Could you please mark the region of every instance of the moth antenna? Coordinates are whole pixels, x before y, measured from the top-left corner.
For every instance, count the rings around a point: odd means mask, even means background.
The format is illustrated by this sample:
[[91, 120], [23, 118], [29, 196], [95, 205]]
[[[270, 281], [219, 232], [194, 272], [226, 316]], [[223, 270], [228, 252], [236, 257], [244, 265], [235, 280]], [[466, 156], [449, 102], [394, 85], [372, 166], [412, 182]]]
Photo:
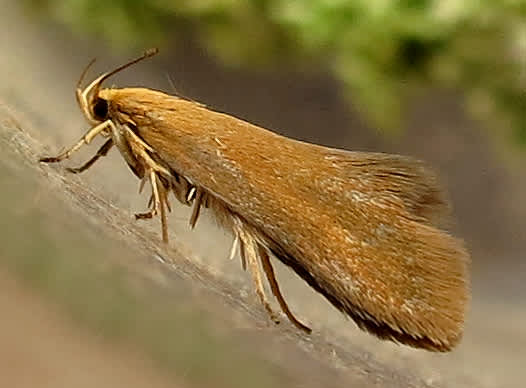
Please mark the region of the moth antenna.
[[104, 81], [110, 77], [123, 70], [143, 60], [153, 56], [157, 54], [160, 50], [157, 48], [153, 48], [146, 50], [141, 56], [130, 61], [120, 66], [113, 70], [102, 75], [98, 78], [97, 77], [98, 82], [97, 82], [99, 85]]
[[83, 91], [81, 88], [81, 84], [88, 70], [96, 60], [94, 59], [90, 62], [83, 72], [77, 84], [77, 89], [76, 94], [79, 105], [86, 116], [92, 121], [97, 121], [90, 118], [92, 117], [89, 110], [89, 96], [97, 95], [101, 85], [105, 80], [119, 72], [143, 60], [155, 55], [160, 51], [156, 48], [152, 48], [144, 52], [141, 56], [130, 61], [109, 72], [103, 74], [90, 83]]
[[80, 76], [76, 86], [77, 86], [77, 89], [81, 89], [81, 86], [85, 78], [88, 71], [96, 61], [96, 58], [93, 58], [87, 65], [84, 69]]
[[88, 71], [91, 67], [96, 61], [96, 58], [93, 58], [84, 69], [80, 76], [76, 86], [75, 96], [78, 104], [86, 117], [90, 118], [91, 116], [87, 113], [89, 113], [88, 108], [88, 104], [86, 98], [87, 94], [84, 94], [81, 87], [82, 84]]

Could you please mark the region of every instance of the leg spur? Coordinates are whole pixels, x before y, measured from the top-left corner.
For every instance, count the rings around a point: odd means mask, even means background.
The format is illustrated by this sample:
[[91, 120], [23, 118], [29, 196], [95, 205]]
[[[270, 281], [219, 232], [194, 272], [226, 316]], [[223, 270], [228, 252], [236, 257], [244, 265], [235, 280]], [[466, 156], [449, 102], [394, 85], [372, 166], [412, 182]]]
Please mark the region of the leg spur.
[[166, 208], [171, 209], [168, 201], [166, 188], [158, 176], [156, 171], [151, 170], [143, 179], [149, 179], [152, 190], [152, 195], [149, 202], [150, 209], [148, 212], [135, 214], [135, 219], [149, 219], [158, 214], [160, 214], [161, 219], [162, 239], [164, 243], [168, 243], [168, 230]]

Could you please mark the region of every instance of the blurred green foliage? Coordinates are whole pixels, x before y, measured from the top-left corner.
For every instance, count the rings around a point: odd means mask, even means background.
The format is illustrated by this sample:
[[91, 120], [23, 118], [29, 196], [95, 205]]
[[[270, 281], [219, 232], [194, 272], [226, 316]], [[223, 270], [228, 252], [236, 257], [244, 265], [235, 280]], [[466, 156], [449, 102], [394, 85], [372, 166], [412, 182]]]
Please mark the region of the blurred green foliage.
[[345, 90], [359, 109], [370, 121], [373, 126], [388, 129], [399, 129], [405, 105], [422, 86], [453, 88], [464, 96], [468, 109], [489, 127], [500, 128], [513, 135], [515, 141], [526, 144], [526, 97], [524, 92], [526, 51], [526, 0], [204, 0], [24, 0], [78, 31], [94, 33], [116, 45], [151, 46], [189, 31], [214, 55], [229, 64], [259, 66], [286, 62], [300, 67], [304, 63], [322, 63], [342, 82]]

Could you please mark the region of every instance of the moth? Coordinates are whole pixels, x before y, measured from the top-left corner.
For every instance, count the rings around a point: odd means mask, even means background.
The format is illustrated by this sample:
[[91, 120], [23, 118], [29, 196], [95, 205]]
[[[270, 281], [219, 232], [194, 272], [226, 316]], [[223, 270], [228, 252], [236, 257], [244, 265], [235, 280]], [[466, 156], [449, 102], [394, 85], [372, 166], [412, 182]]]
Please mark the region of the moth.
[[103, 82], [116, 73], [155, 54], [158, 50], [149, 50], [138, 58], [100, 76], [83, 89], [82, 84], [91, 62], [81, 76], [76, 89], [77, 101], [91, 128], [76, 144], [58, 156], [41, 158], [41, 163], [61, 162], [100, 135], [107, 139], [95, 155], [82, 166], [68, 169], [75, 174], [85, 171], [115, 146], [140, 182], [141, 189], [148, 182], [152, 190], [147, 212], [135, 216], [140, 219], [160, 216], [163, 241], [168, 241], [167, 218], [171, 195], [184, 205], [193, 206], [189, 224], [194, 228], [202, 208], [208, 208], [220, 224], [233, 233], [232, 258], [239, 250], [243, 268], [250, 271], [258, 297], [274, 322], [280, 322], [267, 298], [263, 281], [264, 276], [282, 311], [297, 328], [306, 332], [311, 330], [293, 315], [281, 293], [270, 258], [274, 256], [291, 269], [339, 310], [348, 316], [361, 328], [383, 339], [433, 351], [449, 351], [461, 340], [469, 295], [469, 255], [462, 242], [440, 227], [443, 216], [448, 212], [449, 206], [436, 174], [424, 163], [411, 157], [381, 153], [353, 152], [312, 144], [285, 137], [227, 114], [216, 112], [199, 103], [147, 88], [102, 88]]

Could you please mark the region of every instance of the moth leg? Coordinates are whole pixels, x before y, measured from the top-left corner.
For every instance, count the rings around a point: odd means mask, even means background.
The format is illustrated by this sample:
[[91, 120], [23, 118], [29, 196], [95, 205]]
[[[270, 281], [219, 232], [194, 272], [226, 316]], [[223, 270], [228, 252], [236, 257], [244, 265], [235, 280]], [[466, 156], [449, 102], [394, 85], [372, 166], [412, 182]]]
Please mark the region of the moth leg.
[[165, 201], [166, 195], [164, 186], [158, 177], [156, 172], [152, 170], [150, 174], [150, 179], [152, 184], [153, 206], [152, 211], [152, 215], [160, 214], [161, 221], [162, 239], [164, 243], [168, 243], [168, 237], [167, 218], [166, 214]]
[[185, 205], [191, 205], [191, 200], [193, 197], [190, 200], [190, 193], [193, 189], [193, 194], [195, 194], [195, 187], [191, 186], [186, 178], [178, 175], [175, 171], [171, 171], [170, 177], [162, 177], [168, 182], [165, 186], [167, 190], [168, 194], [172, 192], [175, 198], [181, 203]]
[[168, 231], [167, 218], [166, 207], [170, 208], [167, 200], [167, 196], [166, 191], [163, 184], [158, 180], [159, 185], [158, 190], [160, 197], [159, 205], [161, 221], [162, 241], [167, 244], [168, 242]]
[[233, 260], [236, 252], [238, 248], [239, 244], [239, 235], [235, 234], [233, 242], [231, 248], [229, 256], [229, 260]]
[[[166, 212], [167, 196], [166, 189], [154, 170], [150, 170], [149, 174], [147, 174], [152, 188], [152, 193], [147, 206], [151, 208], [148, 212], [135, 214], [135, 219], [151, 219], [154, 215], [160, 214], [161, 222], [162, 238], [163, 242], [168, 243], [168, 237], [167, 216]], [[141, 189], [143, 185], [141, 181]]]
[[141, 182], [140, 187], [141, 192], [146, 180], [149, 180], [152, 188], [152, 193], [148, 202], [148, 207], [151, 209], [147, 212], [134, 214], [136, 219], [149, 219], [153, 217], [153, 216], [157, 214], [159, 200], [158, 197], [157, 180], [156, 176], [155, 171], [151, 170], [148, 174], [147, 173]]
[[147, 151], [154, 152], [154, 150], [138, 136], [127, 126], [122, 126], [125, 130], [124, 134], [133, 153], [136, 159], [140, 160], [142, 164], [149, 173], [149, 177], [152, 188], [152, 198], [150, 198], [149, 206], [151, 206], [151, 211], [134, 215], [138, 219], [150, 218], [160, 213], [161, 218], [162, 234], [163, 242], [168, 243], [168, 232], [167, 223], [166, 206], [170, 209], [165, 185], [161, 178], [168, 180], [167, 185], [173, 184], [173, 177], [169, 170], [154, 160]]
[[243, 230], [239, 230], [240, 234], [240, 238], [243, 242], [245, 254], [244, 254], [247, 260], [252, 277], [256, 293], [272, 321], [277, 324], [280, 322], [278, 317], [272, 309], [268, 301], [265, 293], [258, 259], [257, 244], [252, 235]]
[[[147, 180], [148, 180], [148, 176], [146, 174], [145, 176], [141, 178], [139, 186], [139, 194], [141, 194], [144, 188], [144, 186]], [[148, 205], [149, 207], [150, 205], [150, 203], [153, 199], [151, 196]]]
[[244, 239], [241, 237], [242, 231], [242, 225], [239, 219], [235, 218], [233, 228], [234, 239], [230, 254], [230, 260], [233, 260], [238, 244], [239, 248], [241, 264], [243, 270], [246, 271], [247, 267], [246, 250]]
[[298, 321], [289, 309], [287, 304], [281, 293], [277, 280], [276, 281], [274, 270], [271, 263], [268, 253], [264, 247], [258, 244], [258, 254], [261, 260], [263, 269], [266, 275], [273, 294], [276, 298], [282, 310], [288, 318], [295, 326], [301, 330], [305, 331], [307, 334], [311, 334], [311, 329], [307, 326]]
[[74, 153], [80, 149], [83, 145], [88, 144], [98, 135], [107, 128], [112, 125], [111, 120], [107, 120], [90, 129], [77, 143], [67, 150], [55, 157], [44, 157], [39, 159], [40, 162], [47, 163], [52, 163], [59, 162], [70, 157]]
[[[135, 159], [141, 159], [142, 165], [158, 173], [160, 184], [167, 191], [164, 202], [169, 212], [171, 209], [168, 199], [168, 192], [172, 191], [177, 199], [184, 204], [190, 204], [188, 199], [186, 198], [186, 194], [188, 191], [189, 182], [184, 178], [181, 179], [177, 174], [172, 172], [160, 163], [162, 160], [155, 154], [154, 150], [127, 126], [122, 126], [125, 130], [124, 135]], [[139, 188], [139, 193], [141, 192], [144, 185], [144, 177]], [[160, 159], [160, 161], [155, 159]]]
[[247, 262], [245, 254], [245, 247], [244, 243], [242, 239], [239, 239], [240, 251], [240, 256], [242, 268], [245, 272], [247, 268]]
[[137, 135], [127, 126], [122, 126], [125, 130], [125, 136], [132, 151], [135, 157], [136, 158], [141, 160], [143, 165], [145, 165], [147, 170], [149, 169], [159, 173], [163, 176], [169, 179], [173, 178], [169, 170], [154, 160], [152, 158], [147, 151], [154, 152], [154, 150]]
[[203, 190], [201, 188], [197, 187], [196, 189], [192, 212], [189, 222], [190, 225], [192, 229], [194, 228], [200, 213], [200, 210], [204, 194]]
[[66, 168], [67, 171], [75, 174], [80, 173], [86, 170], [92, 166], [100, 157], [103, 157], [107, 155], [110, 149], [114, 146], [113, 139], [111, 139], [111, 138], [107, 140], [97, 152], [94, 156], [81, 166], [76, 168]]
[[132, 130], [129, 127], [125, 125], [122, 127], [125, 128], [126, 132], [126, 136], [129, 142], [130, 140], [134, 145], [140, 149], [145, 150], [147, 150], [154, 153], [154, 149], [145, 142]]
[[[135, 215], [136, 219], [149, 219], [153, 217], [153, 216], [157, 214], [160, 207], [161, 199], [160, 200], [159, 190], [156, 171], [150, 170], [149, 174], [145, 175], [145, 179], [149, 179], [151, 186], [152, 190], [152, 194], [150, 198], [148, 203], [148, 207], [150, 207], [150, 211], [143, 213], [139, 213]], [[143, 186], [143, 184], [140, 185]]]
[[172, 208], [170, 202], [168, 198], [168, 194], [170, 187], [165, 187], [165, 186], [161, 181], [161, 186], [162, 190], [160, 191], [161, 193], [162, 198], [161, 198], [163, 203], [165, 204], [168, 211], [169, 212], [173, 211], [172, 210]]
[[191, 203], [194, 200], [197, 188], [194, 186], [192, 186], [188, 191], [188, 192], [186, 195], [186, 201], [187, 203]]

